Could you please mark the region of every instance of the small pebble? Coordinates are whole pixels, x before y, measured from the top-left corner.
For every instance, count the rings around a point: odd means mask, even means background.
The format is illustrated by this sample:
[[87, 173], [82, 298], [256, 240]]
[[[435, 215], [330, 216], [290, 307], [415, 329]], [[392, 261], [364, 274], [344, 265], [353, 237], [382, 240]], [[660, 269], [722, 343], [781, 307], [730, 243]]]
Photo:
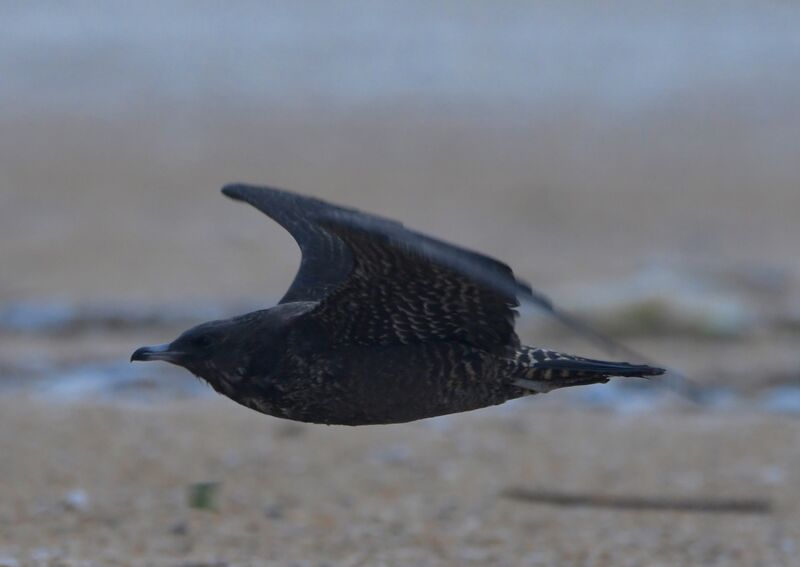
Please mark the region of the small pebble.
[[89, 497], [87, 492], [82, 489], [74, 489], [68, 492], [67, 492], [62, 501], [62, 503], [67, 510], [78, 512], [84, 512], [88, 510], [89, 506]]

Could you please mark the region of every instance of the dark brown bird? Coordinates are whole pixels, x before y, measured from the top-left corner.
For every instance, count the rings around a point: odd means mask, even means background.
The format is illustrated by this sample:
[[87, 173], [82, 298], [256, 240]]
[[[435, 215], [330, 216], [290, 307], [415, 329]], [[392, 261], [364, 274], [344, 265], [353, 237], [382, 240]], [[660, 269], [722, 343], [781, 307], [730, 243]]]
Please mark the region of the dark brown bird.
[[292, 285], [277, 306], [225, 320], [207, 322], [185, 332], [169, 344], [139, 348], [130, 360], [140, 361], [161, 360], [181, 366], [207, 381], [215, 390], [256, 411], [283, 418], [314, 423], [355, 425], [397, 423], [490, 406], [523, 396], [565, 387], [607, 382], [611, 376], [647, 377], [665, 372], [652, 366], [594, 360], [521, 345], [513, 327], [520, 298], [551, 308], [549, 302], [515, 277], [507, 264], [406, 229], [398, 222], [273, 188], [231, 184], [222, 190], [228, 197], [251, 204], [287, 229], [302, 249], [302, 262]]

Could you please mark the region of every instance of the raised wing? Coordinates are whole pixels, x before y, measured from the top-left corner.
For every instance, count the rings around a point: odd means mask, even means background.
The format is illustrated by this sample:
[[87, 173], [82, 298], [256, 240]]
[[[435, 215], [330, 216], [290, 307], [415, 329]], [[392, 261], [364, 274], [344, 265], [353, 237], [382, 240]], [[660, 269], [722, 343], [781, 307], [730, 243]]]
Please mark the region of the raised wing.
[[277, 222], [291, 234], [301, 249], [302, 257], [300, 267], [289, 289], [280, 302], [301, 301], [320, 301], [346, 280], [353, 268], [353, 253], [332, 225], [349, 223], [353, 229], [369, 232], [399, 241], [405, 240], [416, 248], [421, 256], [428, 256], [456, 270], [471, 271], [489, 285], [499, 286], [506, 294], [533, 301], [549, 308], [550, 300], [532, 290], [528, 285], [515, 279], [509, 267], [489, 257], [463, 249], [406, 229], [399, 222], [326, 202], [322, 200], [271, 187], [231, 184], [221, 190], [227, 197], [250, 204]]
[[342, 240], [322, 227], [317, 222], [319, 217], [326, 212], [347, 210], [321, 200], [270, 187], [259, 187], [240, 184], [233, 184], [223, 187], [222, 192], [228, 197], [250, 204], [277, 222], [290, 233], [300, 247], [302, 255], [300, 267], [289, 289], [279, 303], [299, 301], [319, 301], [336, 288], [351, 273], [353, 262], [351, 253]]

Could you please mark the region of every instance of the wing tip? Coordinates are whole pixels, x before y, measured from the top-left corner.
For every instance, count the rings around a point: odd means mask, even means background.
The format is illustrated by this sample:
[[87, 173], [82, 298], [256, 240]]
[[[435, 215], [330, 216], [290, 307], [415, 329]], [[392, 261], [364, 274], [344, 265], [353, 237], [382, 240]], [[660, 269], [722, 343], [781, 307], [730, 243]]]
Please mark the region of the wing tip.
[[242, 183], [230, 183], [223, 186], [220, 190], [222, 194], [231, 199], [240, 201], [245, 200], [245, 194], [252, 186]]
[[534, 303], [546, 311], [554, 311], [555, 307], [551, 299], [542, 293], [533, 289], [531, 285], [526, 281], [515, 276], [513, 276], [516, 284], [516, 297], [521, 302], [525, 301]]

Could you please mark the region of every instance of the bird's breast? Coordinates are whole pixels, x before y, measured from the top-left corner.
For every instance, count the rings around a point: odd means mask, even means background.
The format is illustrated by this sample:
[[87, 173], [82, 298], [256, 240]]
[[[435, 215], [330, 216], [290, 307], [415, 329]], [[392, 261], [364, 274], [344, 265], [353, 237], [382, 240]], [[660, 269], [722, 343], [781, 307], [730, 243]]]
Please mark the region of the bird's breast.
[[362, 347], [319, 353], [312, 357], [289, 357], [270, 374], [253, 381], [246, 387], [238, 387], [233, 398], [248, 407], [273, 416], [316, 423], [341, 424], [396, 423], [473, 409], [503, 402], [518, 395], [518, 389], [511, 388], [503, 378], [492, 355], [462, 344], [432, 343], [378, 348]]

